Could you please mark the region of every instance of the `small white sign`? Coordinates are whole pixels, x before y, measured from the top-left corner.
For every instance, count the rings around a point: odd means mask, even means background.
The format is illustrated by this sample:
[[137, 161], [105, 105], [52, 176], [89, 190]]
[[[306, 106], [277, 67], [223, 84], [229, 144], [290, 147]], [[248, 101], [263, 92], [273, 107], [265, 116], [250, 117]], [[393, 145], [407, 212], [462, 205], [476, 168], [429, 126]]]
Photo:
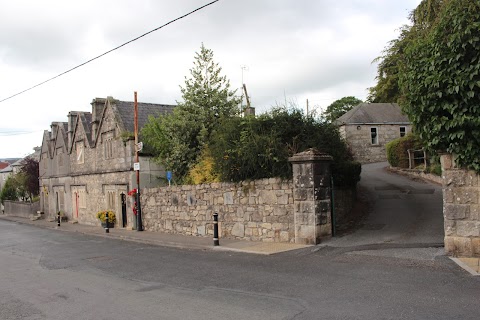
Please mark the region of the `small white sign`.
[[140, 169], [140, 163], [139, 162], [135, 162], [134, 165], [134, 171], [139, 171]]
[[139, 142], [136, 146], [137, 151], [139, 152], [143, 150], [143, 142]]

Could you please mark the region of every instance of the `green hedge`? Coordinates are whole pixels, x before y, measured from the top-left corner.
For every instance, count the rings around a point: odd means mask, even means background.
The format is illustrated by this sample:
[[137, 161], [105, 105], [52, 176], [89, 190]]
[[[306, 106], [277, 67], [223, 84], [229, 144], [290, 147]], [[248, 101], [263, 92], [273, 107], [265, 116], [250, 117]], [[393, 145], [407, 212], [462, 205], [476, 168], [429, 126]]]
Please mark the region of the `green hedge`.
[[403, 137], [392, 141], [386, 144], [387, 160], [392, 167], [408, 168], [409, 164], [408, 149], [418, 149], [422, 147], [416, 136], [412, 134], [409, 134]]
[[214, 162], [215, 171], [219, 173], [222, 181], [238, 181], [277, 177], [288, 179], [292, 179], [292, 168], [287, 157], [313, 147], [331, 155], [335, 161], [332, 170], [336, 185], [341, 186], [354, 185], [359, 181], [361, 168], [360, 164], [354, 162], [346, 144], [342, 139], [336, 126], [313, 118], [304, 116], [301, 110], [280, 108], [256, 117], [234, 118], [225, 119], [222, 124], [212, 136], [212, 142], [209, 146]]

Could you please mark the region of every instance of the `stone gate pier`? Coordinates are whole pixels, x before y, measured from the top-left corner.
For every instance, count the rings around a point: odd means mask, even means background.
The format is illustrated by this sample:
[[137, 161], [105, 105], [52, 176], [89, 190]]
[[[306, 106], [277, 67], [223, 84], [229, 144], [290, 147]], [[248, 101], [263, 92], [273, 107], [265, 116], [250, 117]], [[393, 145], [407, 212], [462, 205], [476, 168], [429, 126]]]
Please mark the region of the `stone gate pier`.
[[480, 179], [478, 174], [474, 171], [457, 167], [455, 163], [454, 158], [451, 154], [441, 154], [443, 186], [443, 207], [445, 238], [445, 252], [457, 257], [475, 257], [480, 258]]
[[295, 243], [306, 244], [318, 244], [322, 239], [331, 237], [332, 233], [331, 210], [331, 170], [330, 165], [333, 159], [331, 156], [316, 149], [308, 149], [289, 158], [289, 160], [292, 164], [293, 176], [294, 212]]

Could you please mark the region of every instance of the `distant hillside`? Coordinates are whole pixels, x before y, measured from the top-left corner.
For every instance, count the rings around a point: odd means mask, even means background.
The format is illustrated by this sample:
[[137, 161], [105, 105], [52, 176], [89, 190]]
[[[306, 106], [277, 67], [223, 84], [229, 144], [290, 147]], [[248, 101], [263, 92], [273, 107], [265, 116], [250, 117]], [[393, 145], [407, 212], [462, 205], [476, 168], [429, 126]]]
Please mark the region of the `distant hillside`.
[[10, 164], [11, 164], [19, 160], [20, 159], [22, 158], [0, 158], [0, 162], [6, 162]]

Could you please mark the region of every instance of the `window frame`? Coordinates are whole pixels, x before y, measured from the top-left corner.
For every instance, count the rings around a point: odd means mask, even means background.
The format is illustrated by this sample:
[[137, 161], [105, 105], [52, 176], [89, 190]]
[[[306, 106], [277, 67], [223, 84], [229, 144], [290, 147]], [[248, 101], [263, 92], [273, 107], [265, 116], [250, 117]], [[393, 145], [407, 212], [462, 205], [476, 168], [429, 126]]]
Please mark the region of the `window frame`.
[[[379, 145], [379, 141], [378, 137], [379, 135], [378, 131], [378, 127], [370, 127], [370, 141], [371, 145]], [[373, 136], [373, 134], [375, 131], [375, 136]]]

